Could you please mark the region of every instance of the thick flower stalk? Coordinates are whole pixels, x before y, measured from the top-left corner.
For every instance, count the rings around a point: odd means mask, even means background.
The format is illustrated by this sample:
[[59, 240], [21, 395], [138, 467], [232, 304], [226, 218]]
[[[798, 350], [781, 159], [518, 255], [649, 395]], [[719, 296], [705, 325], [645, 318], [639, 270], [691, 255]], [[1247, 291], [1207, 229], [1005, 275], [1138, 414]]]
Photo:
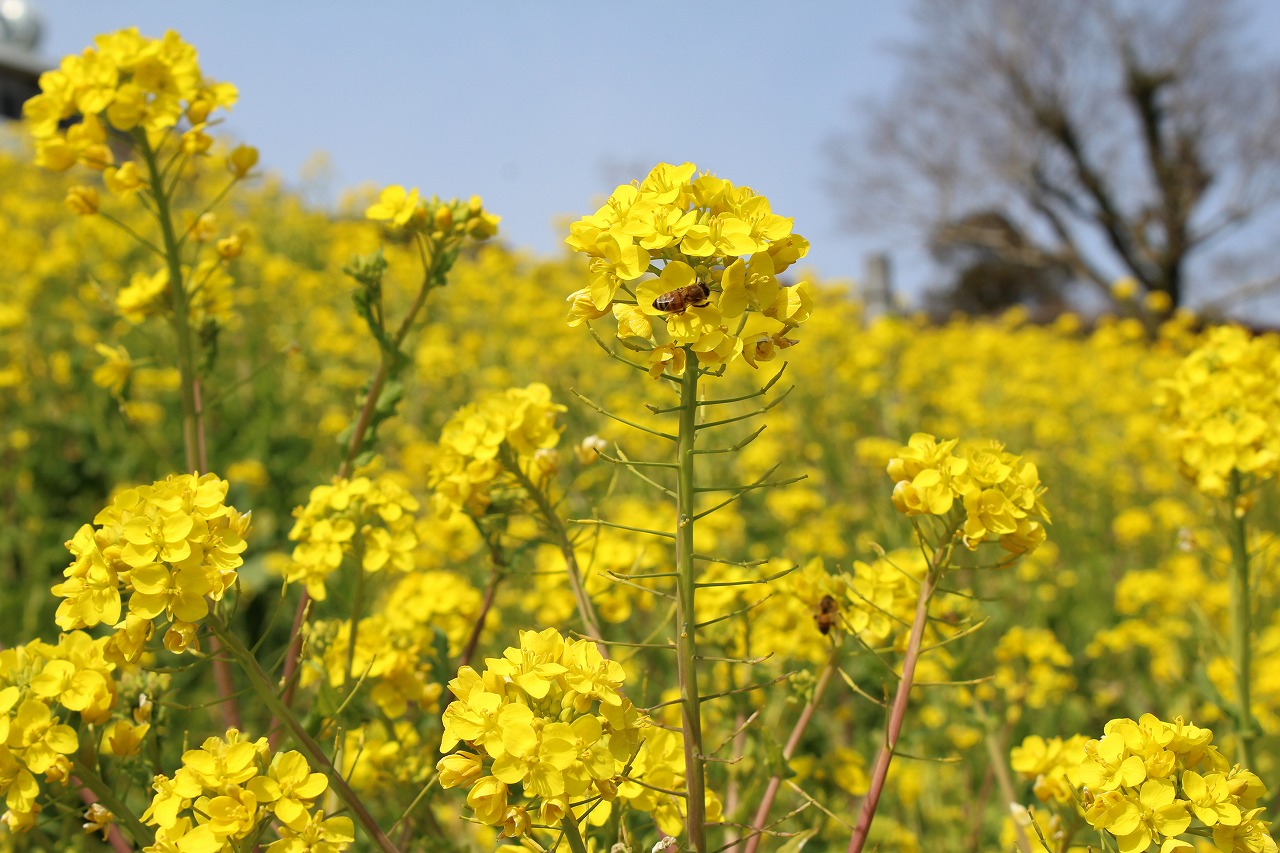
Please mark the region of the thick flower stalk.
[[1217, 849], [1226, 853], [1273, 853], [1277, 848], [1258, 802], [1266, 793], [1266, 787], [1251, 770], [1230, 762], [1212, 742], [1214, 733], [1177, 717], [1170, 723], [1145, 713], [1138, 721], [1117, 718], [1105, 724], [1103, 737], [1084, 744], [1084, 760], [1067, 775], [1078, 789], [1086, 821], [1117, 846], [1120, 853], [1139, 853], [1157, 845], [1162, 853], [1178, 849], [1194, 849], [1191, 839], [1211, 836]]
[[114, 629], [106, 648], [107, 658], [119, 662], [136, 662], [158, 625], [165, 626], [164, 646], [175, 653], [199, 649], [198, 624], [235, 584], [250, 517], [225, 504], [228, 483], [211, 474], [183, 474], [120, 492], [89, 524], [83, 525], [67, 545], [75, 560], [63, 572], [66, 579], [52, 588], [53, 594], [63, 599], [56, 613], [57, 624], [66, 631], [104, 624]]
[[521, 631], [519, 647], [508, 648], [500, 658], [490, 658], [483, 673], [464, 666], [448, 686], [456, 698], [444, 711], [443, 757], [437, 766], [443, 788], [468, 787], [467, 804], [480, 822], [500, 828], [503, 837], [516, 839], [529, 833], [533, 825], [562, 827], [576, 853], [583, 853], [578, 825], [589, 806], [599, 800], [613, 801], [646, 733], [648, 721], [620, 691], [625, 677], [621, 664], [602, 657], [593, 641], [566, 639], [552, 628], [541, 632]]
[[[329, 788], [325, 775], [313, 771], [303, 755], [295, 751], [272, 753], [264, 737], [253, 742], [232, 728], [222, 737], [209, 737], [199, 748], [184, 752], [181, 766], [173, 776], [157, 775], [153, 782], [154, 797], [142, 820], [156, 828], [156, 840], [146, 851], [235, 851], [261, 844], [271, 853], [303, 853], [307, 851], [341, 852], [354, 841], [354, 824], [348, 816], [326, 817], [324, 810], [313, 808]], [[265, 833], [274, 832], [278, 838], [266, 844]]]
[[601, 209], [571, 225], [567, 245], [591, 257], [591, 284], [568, 297], [570, 326], [612, 314], [617, 322], [617, 336], [624, 344], [645, 354], [651, 377], [682, 375], [693, 353], [702, 365], [719, 366], [740, 359], [754, 368], [797, 342], [789, 336], [811, 316], [812, 296], [808, 282], [785, 286], [777, 277], [808, 252], [808, 241], [792, 232], [793, 220], [773, 213], [766, 197], [705, 172], [695, 177], [696, 167], [691, 162], [676, 166], [664, 163], [657, 165], [641, 183], [619, 186]]
[[[678, 166], [659, 164], [639, 184], [619, 186], [601, 209], [571, 225], [568, 246], [591, 257], [591, 284], [569, 296], [569, 325], [575, 326], [611, 313], [618, 322], [617, 338], [624, 347], [643, 354], [644, 362], [635, 366], [678, 390], [679, 404], [653, 411], [676, 416], [674, 432], [658, 432], [590, 405], [622, 423], [674, 443], [675, 462], [613, 460], [675, 500], [675, 523], [672, 531], [647, 531], [674, 544], [675, 572], [651, 575], [675, 579], [674, 647], [677, 661], [685, 768], [687, 844], [699, 853], [707, 851], [708, 796], [699, 675], [697, 589], [722, 584], [702, 579], [695, 536], [696, 522], [753, 490], [794, 481], [760, 479], [755, 483], [712, 486], [697, 481], [697, 455], [739, 450], [752, 439], [724, 449], [696, 446], [701, 431], [762, 415], [779, 402], [784, 394], [748, 413], [708, 421], [704, 415], [709, 407], [738, 404], [764, 397], [781, 373], [752, 394], [704, 400], [700, 383], [704, 376], [718, 375], [739, 358], [753, 368], [798, 341], [788, 336], [811, 316], [813, 299], [807, 282], [786, 286], [777, 277], [807, 252], [808, 242], [792, 232], [792, 220], [773, 213], [767, 198], [709, 174], [696, 175], [692, 162]], [[700, 497], [715, 491], [731, 493], [727, 499], [708, 506]], [[666, 470], [672, 482], [663, 486], [647, 474]], [[763, 584], [773, 577], [749, 581]]]

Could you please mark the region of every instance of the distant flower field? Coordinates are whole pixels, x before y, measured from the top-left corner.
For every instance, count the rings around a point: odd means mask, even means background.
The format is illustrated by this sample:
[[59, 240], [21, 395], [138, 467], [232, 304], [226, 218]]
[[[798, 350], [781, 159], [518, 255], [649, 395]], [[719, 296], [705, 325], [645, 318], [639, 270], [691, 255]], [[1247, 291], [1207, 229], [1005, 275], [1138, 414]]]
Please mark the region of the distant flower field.
[[255, 149], [216, 138], [216, 117], [236, 102], [235, 86], [207, 80], [187, 42], [120, 31], [46, 76], [21, 128], [0, 147], [0, 626], [0, 784], [3, 849], [204, 851], [759, 850], [1270, 850], [1280, 695], [1275, 475], [1280, 465], [1280, 338], [1200, 323], [1186, 311], [1033, 324], [1015, 310], [995, 320], [866, 317], [847, 292], [806, 271], [804, 229], [735, 177], [662, 163], [570, 226], [563, 256], [537, 259], [502, 246], [500, 217], [479, 199], [442, 200], [403, 185], [351, 193], [337, 214], [315, 210], [258, 167]]

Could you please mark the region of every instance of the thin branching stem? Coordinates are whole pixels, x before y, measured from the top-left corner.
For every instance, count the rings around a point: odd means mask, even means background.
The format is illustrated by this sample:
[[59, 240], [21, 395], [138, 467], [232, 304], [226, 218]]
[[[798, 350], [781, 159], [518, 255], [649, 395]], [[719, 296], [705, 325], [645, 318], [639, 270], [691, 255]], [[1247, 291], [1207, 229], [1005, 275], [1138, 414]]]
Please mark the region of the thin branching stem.
[[913, 621], [903, 662], [902, 673], [886, 726], [885, 739], [878, 755], [867, 794], [864, 800], [846, 853], [860, 853], [864, 846], [887, 778], [889, 767], [895, 752], [905, 717], [916, 665], [920, 655], [924, 629], [927, 622], [928, 607], [934, 590], [947, 564], [951, 552], [949, 537], [935, 549], [926, 574], [920, 584], [915, 617]]
[[1251, 709], [1252, 627], [1252, 603], [1250, 589], [1250, 558], [1248, 547], [1247, 514], [1241, 504], [1242, 490], [1241, 473], [1233, 468], [1230, 478], [1227, 512], [1232, 560], [1230, 590], [1230, 612], [1232, 632], [1232, 651], [1235, 665], [1239, 759], [1244, 767], [1253, 767], [1251, 760], [1256, 730]]

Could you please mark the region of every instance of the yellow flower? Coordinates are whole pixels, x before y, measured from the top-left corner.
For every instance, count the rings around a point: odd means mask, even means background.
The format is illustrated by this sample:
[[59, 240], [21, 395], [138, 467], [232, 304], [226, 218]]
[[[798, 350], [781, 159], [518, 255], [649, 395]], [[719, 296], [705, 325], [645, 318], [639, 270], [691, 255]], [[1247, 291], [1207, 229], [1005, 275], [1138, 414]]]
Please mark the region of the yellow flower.
[[368, 208], [365, 214], [366, 218], [376, 221], [386, 221], [397, 227], [405, 227], [420, 209], [420, 197], [417, 187], [407, 192], [402, 185], [391, 185], [382, 190], [378, 202]]
[[259, 152], [254, 146], [239, 145], [227, 156], [227, 167], [235, 179], [239, 180], [247, 176], [259, 160]]
[[99, 207], [99, 197], [96, 188], [85, 186], [75, 186], [68, 190], [66, 198], [66, 206], [74, 214], [83, 216], [97, 214]]

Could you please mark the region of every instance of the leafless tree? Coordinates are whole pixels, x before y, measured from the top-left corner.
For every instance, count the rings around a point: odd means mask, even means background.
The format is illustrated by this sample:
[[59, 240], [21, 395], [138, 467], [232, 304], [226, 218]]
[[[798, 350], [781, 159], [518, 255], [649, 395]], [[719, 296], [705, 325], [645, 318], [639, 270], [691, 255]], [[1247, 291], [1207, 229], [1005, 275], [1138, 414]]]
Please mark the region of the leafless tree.
[[[1105, 293], [1117, 274], [1132, 276], [1147, 292], [1162, 291], [1181, 305], [1191, 280], [1187, 269], [1251, 269], [1239, 259], [1260, 244], [1259, 227], [1280, 238], [1280, 196], [1280, 67], [1264, 64], [1250, 48], [1241, 7], [1228, 0], [916, 0], [917, 38], [904, 48], [901, 77], [881, 101], [858, 108], [855, 129], [830, 144], [833, 182], [854, 228], [906, 226], [923, 242], [942, 233], [965, 245], [984, 245], [1018, 265], [1069, 269], [1077, 281], [1094, 283]], [[965, 228], [993, 210], [1003, 214], [1011, 229]], [[1208, 298], [1241, 281], [1197, 282], [1196, 295]]]

